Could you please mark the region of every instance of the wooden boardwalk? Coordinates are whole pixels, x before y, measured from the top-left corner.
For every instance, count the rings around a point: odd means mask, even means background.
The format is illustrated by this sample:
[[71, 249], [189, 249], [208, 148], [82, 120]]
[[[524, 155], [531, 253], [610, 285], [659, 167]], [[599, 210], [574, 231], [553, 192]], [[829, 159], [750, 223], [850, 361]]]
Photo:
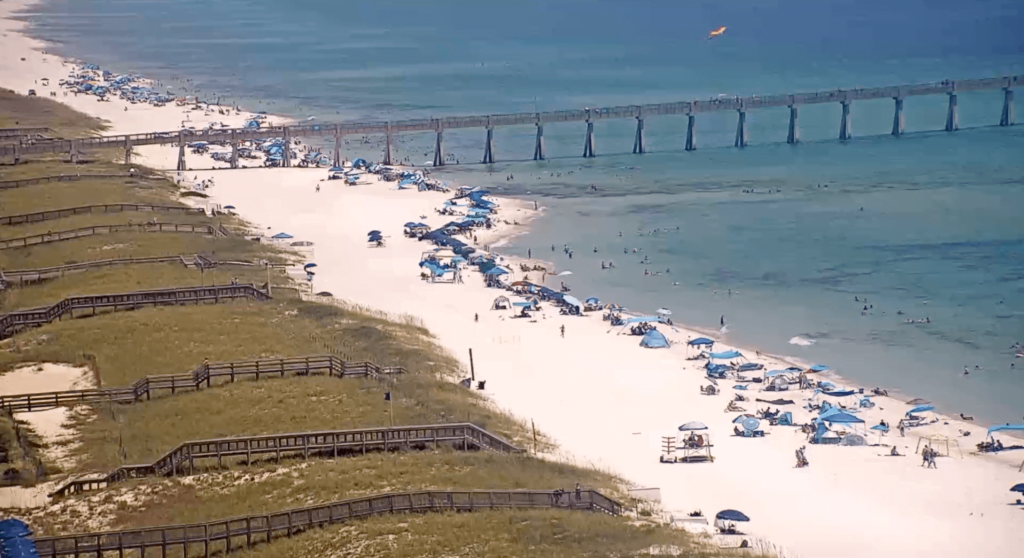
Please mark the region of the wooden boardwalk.
[[23, 237], [7, 239], [0, 239], [0, 250], [19, 248], [68, 240], [102, 234], [109, 234], [122, 232], [145, 233], [177, 233], [202, 234], [220, 237], [229, 236], [228, 232], [222, 225], [198, 224], [150, 223], [100, 225], [68, 230], [50, 232]]
[[250, 548], [254, 545], [297, 534], [315, 528], [344, 523], [361, 518], [399, 513], [462, 512], [508, 509], [558, 509], [604, 513], [617, 516], [622, 514], [622, 504], [594, 490], [581, 490], [578, 494], [571, 492], [512, 490], [436, 490], [380, 494], [271, 513], [238, 517], [208, 522], [115, 531], [34, 538], [41, 558], [100, 556], [108, 552], [123, 556], [126, 551], [137, 551], [144, 556], [149, 549], [160, 549], [160, 556], [168, 556], [168, 549], [180, 548], [182, 556], [205, 556]]
[[215, 461], [218, 468], [223, 467], [224, 458], [244, 458], [247, 465], [252, 463], [253, 456], [270, 455], [279, 462], [284, 457], [311, 457], [336, 458], [341, 454], [364, 454], [368, 451], [406, 450], [436, 448], [443, 445], [466, 451], [473, 449], [509, 454], [523, 453], [521, 449], [472, 423], [447, 423], [443, 424], [368, 428], [234, 437], [185, 442], [162, 456], [151, 464], [122, 466], [105, 475], [71, 480], [49, 495], [53, 497], [62, 497], [101, 489], [115, 483], [142, 477], [189, 475], [195, 474], [197, 461]]
[[262, 267], [258, 262], [212, 260], [196, 254], [190, 257], [185, 255], [160, 256], [133, 258], [118, 258], [88, 261], [44, 268], [13, 270], [0, 270], [0, 280], [10, 285], [16, 284], [20, 286], [57, 278], [73, 273], [115, 266], [128, 265], [138, 265], [168, 263], [179, 263], [188, 268], [197, 268], [212, 269], [225, 266], [256, 267]]
[[44, 176], [25, 179], [5, 181], [0, 181], [0, 190], [14, 189], [29, 186], [54, 182], [77, 181], [94, 179], [117, 178], [153, 178], [136, 174], [127, 173], [113, 174], [107, 174], [99, 173], [97, 174], [85, 174], [63, 175]]
[[98, 309], [117, 311], [122, 310], [132, 310], [146, 306], [180, 305], [190, 303], [212, 302], [216, 303], [237, 298], [247, 298], [257, 300], [270, 300], [270, 295], [253, 285], [224, 285], [222, 286], [186, 287], [139, 291], [111, 294], [75, 296], [64, 299], [50, 307], [16, 311], [0, 316], [0, 339], [7, 339], [23, 329], [44, 325], [68, 315], [74, 319], [74, 311], [91, 310], [94, 316]]
[[100, 213], [144, 212], [186, 215], [206, 215], [205, 209], [185, 206], [176, 206], [124, 203], [104, 204], [89, 205], [7, 216], [0, 216], [0, 226], [28, 224], [63, 218], [76, 215]]
[[250, 378], [258, 381], [262, 378], [281, 378], [289, 376], [327, 376], [340, 378], [365, 377], [377, 378], [383, 376], [406, 373], [405, 369], [400, 367], [384, 367], [368, 362], [353, 362], [344, 360], [334, 355], [314, 355], [310, 356], [215, 363], [203, 363], [191, 372], [180, 374], [147, 376], [126, 387], [104, 388], [8, 395], [0, 396], [0, 407], [12, 413], [42, 411], [60, 407], [109, 403], [133, 403], [151, 398], [164, 392], [171, 395], [181, 392], [189, 392]]

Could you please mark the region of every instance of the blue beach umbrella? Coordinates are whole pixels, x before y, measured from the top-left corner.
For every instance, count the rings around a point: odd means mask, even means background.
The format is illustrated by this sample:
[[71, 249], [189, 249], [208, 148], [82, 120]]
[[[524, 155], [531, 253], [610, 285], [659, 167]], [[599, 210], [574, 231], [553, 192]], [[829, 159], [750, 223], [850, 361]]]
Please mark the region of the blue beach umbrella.
[[311, 268], [317, 267], [317, 264], [315, 263], [308, 263], [304, 265], [304, 269], [308, 269], [307, 270]]
[[1015, 485], [1009, 490], [1012, 492], [1016, 492], [1024, 494], [1024, 483], [1019, 483]]
[[749, 517], [739, 511], [730, 509], [721, 511], [716, 514], [716, 519], [726, 521], [746, 522], [750, 521]]

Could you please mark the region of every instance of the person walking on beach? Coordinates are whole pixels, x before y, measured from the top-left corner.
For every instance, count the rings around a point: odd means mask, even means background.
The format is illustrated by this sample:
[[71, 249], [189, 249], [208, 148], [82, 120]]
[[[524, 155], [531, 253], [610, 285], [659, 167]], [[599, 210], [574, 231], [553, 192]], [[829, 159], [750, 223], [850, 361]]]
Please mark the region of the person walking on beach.
[[478, 313], [475, 313], [474, 317], [474, 321], [478, 323], [479, 321], [479, 317]]
[[565, 336], [565, 328], [564, 324], [560, 326], [560, 330], [561, 336], [563, 339]]
[[901, 437], [905, 437], [905, 427], [902, 421], [901, 420], [898, 426], [898, 429], [900, 433]]
[[532, 249], [528, 249], [528, 259], [532, 259]]
[[725, 324], [724, 319], [724, 315], [722, 315], [720, 319], [720, 326], [724, 326]]
[[320, 185], [318, 183], [315, 188], [316, 193], [319, 193], [320, 189]]

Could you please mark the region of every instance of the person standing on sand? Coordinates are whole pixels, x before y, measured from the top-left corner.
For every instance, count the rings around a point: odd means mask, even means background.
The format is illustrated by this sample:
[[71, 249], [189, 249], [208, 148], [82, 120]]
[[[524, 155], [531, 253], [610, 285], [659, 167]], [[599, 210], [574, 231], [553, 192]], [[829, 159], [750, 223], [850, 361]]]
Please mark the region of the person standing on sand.
[[320, 190], [320, 185], [318, 184], [317, 183], [315, 190], [318, 194]]
[[532, 249], [528, 249], [528, 259], [532, 259]]
[[475, 322], [479, 322], [479, 317], [478, 313], [475, 313], [474, 318], [474, 320]]
[[561, 336], [563, 339], [565, 336], [565, 328], [564, 324], [560, 326], [560, 330]]

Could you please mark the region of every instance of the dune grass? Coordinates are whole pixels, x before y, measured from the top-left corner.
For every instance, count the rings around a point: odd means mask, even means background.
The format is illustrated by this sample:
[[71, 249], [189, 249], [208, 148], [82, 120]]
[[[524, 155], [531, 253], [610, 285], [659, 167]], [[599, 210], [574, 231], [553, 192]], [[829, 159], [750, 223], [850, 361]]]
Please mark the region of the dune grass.
[[0, 128], [27, 127], [49, 127], [53, 132], [52, 137], [77, 137], [107, 130], [106, 123], [100, 119], [84, 114], [56, 101], [43, 97], [28, 97], [5, 88], [0, 88]]
[[[331, 306], [300, 301], [292, 292], [275, 289], [273, 300], [141, 309], [53, 323], [0, 342], [0, 372], [26, 362], [62, 362], [91, 366], [99, 386], [124, 386], [146, 375], [188, 373], [204, 360], [225, 361], [323, 354], [328, 346], [343, 352], [346, 358], [405, 368], [411, 373], [385, 381], [315, 377], [245, 381], [123, 406], [98, 406], [75, 420], [80, 445], [65, 448], [81, 461], [74, 473], [152, 460], [183, 441], [225, 436], [384, 425], [389, 420], [382, 392], [392, 391], [396, 424], [472, 421], [522, 447], [532, 446], [532, 432], [478, 394], [455, 384], [466, 372], [415, 319], [398, 319], [353, 305]], [[39, 535], [144, 526], [216, 519], [382, 492], [434, 488], [569, 489], [577, 482], [620, 497], [622, 481], [604, 472], [529, 457], [445, 450], [381, 453], [327, 460], [256, 462], [250, 468], [236, 463], [191, 477], [131, 481], [21, 514]], [[311, 532], [239, 553], [252, 557], [305, 556], [471, 556], [485, 558], [515, 556], [615, 556], [672, 554], [698, 557], [725, 556], [729, 553], [704, 546], [684, 532], [597, 514], [551, 510], [521, 510], [450, 514], [385, 516]], [[0, 268], [29, 269], [107, 258], [199, 254], [214, 259], [285, 261], [288, 257], [275, 248], [236, 237], [222, 238], [184, 234], [117, 233], [0, 252]], [[0, 193], [0, 214], [7, 215], [97, 203], [177, 203], [177, 187], [169, 181], [128, 177], [30, 186]], [[198, 284], [196, 272], [176, 265], [148, 265], [85, 271], [4, 294], [3, 308], [37, 306], [74, 294]], [[48, 126], [68, 137], [101, 130], [104, 124], [46, 99], [21, 97], [0, 89], [0, 126]], [[67, 164], [54, 156], [38, 157], [16, 167], [0, 167], [0, 180], [75, 173], [123, 173], [128, 168], [114, 162], [115, 152], [96, 152], [89, 164]], [[4, 238], [92, 224], [97, 216], [82, 216], [0, 230]], [[227, 283], [232, 276], [250, 277], [236, 267], [207, 272], [204, 282]], [[126, 222], [134, 215], [101, 216], [105, 223]], [[186, 222], [182, 216], [155, 215], [163, 222]], [[225, 226], [244, 228], [244, 223], [226, 217]], [[0, 420], [0, 440], [10, 436]]]

